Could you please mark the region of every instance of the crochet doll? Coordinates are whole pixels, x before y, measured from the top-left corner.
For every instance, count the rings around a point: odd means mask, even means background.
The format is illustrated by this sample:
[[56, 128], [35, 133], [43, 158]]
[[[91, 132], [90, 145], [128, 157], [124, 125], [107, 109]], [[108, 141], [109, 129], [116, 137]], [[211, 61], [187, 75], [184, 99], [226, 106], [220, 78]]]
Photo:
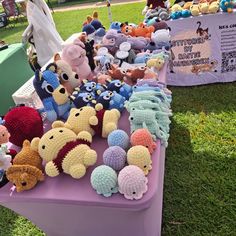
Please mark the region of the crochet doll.
[[147, 0], [146, 6], [144, 8], [142, 12], [143, 15], [145, 15], [149, 9], [155, 9], [159, 7], [161, 8], [165, 8], [169, 9], [170, 8], [170, 4], [169, 0]]

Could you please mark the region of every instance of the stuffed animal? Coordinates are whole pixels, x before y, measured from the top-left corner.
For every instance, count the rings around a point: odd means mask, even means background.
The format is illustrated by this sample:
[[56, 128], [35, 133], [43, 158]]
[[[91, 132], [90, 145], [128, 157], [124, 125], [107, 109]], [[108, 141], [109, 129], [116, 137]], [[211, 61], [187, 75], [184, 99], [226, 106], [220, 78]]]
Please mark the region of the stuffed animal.
[[126, 74], [124, 70], [121, 69], [118, 65], [112, 64], [111, 63], [111, 68], [112, 69], [108, 70], [108, 74], [113, 78], [111, 79], [121, 80], [121, 82], [124, 78]]
[[122, 96], [125, 97], [126, 100], [128, 100], [132, 93], [132, 87], [126, 83], [124, 82], [119, 81], [121, 80], [113, 80], [111, 81], [107, 81], [107, 90], [111, 91], [115, 91]]
[[80, 78], [81, 79], [87, 79], [91, 80], [93, 78], [90, 66], [89, 65], [88, 57], [86, 55], [85, 46], [81, 41], [77, 40], [76, 39], [75, 44], [70, 44], [65, 46], [62, 51], [62, 59], [66, 61], [72, 68], [72, 70], [76, 72]]
[[86, 20], [83, 24], [83, 26], [91, 23], [92, 21], [93, 20], [98, 19], [98, 12], [94, 11], [92, 16], [88, 15]]
[[67, 91], [66, 90], [61, 84], [60, 86], [59, 80], [55, 73], [54, 73], [50, 70], [45, 70], [42, 74], [38, 69], [35, 73], [35, 76], [33, 82], [34, 87], [43, 104], [44, 108], [40, 111], [46, 112], [46, 118], [51, 122], [61, 118], [63, 119], [67, 119], [69, 112], [70, 108], [70, 104]]
[[130, 145], [129, 137], [125, 131], [121, 130], [115, 130], [113, 131], [109, 134], [107, 139], [108, 143], [108, 145], [109, 147], [114, 146], [118, 146], [125, 150], [127, 150]]
[[129, 35], [133, 37], [135, 36], [135, 28], [129, 25], [128, 22], [124, 22], [126, 23], [122, 23], [120, 26], [121, 32], [126, 35]]
[[145, 177], [144, 173], [139, 167], [132, 165], [130, 165], [125, 167], [119, 172], [118, 179], [119, 192], [124, 195], [125, 198], [131, 200], [138, 200], [142, 198], [144, 193], [146, 193], [148, 189], [147, 185], [148, 181], [147, 177]]
[[152, 32], [151, 39], [156, 45], [157, 45], [163, 42], [166, 43], [170, 42], [170, 34], [169, 29], [162, 29], [157, 31], [153, 33]]
[[155, 71], [153, 72], [157, 72], [160, 71], [163, 67], [165, 63], [165, 60], [161, 58], [157, 58], [155, 59], [149, 59], [147, 62], [147, 67], [151, 68]]
[[191, 15], [191, 11], [186, 9], [183, 9], [181, 13], [181, 16], [184, 18], [190, 17]]
[[124, 43], [120, 44], [119, 49], [116, 53], [116, 57], [119, 61], [120, 62], [119, 65], [123, 65], [122, 64], [124, 61], [130, 64], [133, 64], [136, 57], [136, 53], [135, 52], [131, 47], [132, 47], [130, 43], [128, 42], [122, 42]]
[[212, 2], [209, 7], [209, 13], [214, 14], [218, 12], [220, 8], [220, 4], [217, 2]]
[[120, 34], [121, 30], [121, 23], [119, 22], [112, 22], [110, 26], [110, 29], [117, 30], [117, 32], [119, 32]]
[[171, 19], [178, 19], [182, 17], [182, 12], [180, 11], [174, 11], [176, 12], [172, 12], [171, 15]]
[[153, 153], [157, 146], [155, 142], [153, 141], [153, 137], [151, 133], [146, 129], [139, 129], [135, 131], [131, 134], [130, 141], [132, 146], [141, 145], [147, 148], [149, 148], [148, 149], [151, 155]]
[[105, 85], [100, 84], [93, 81], [83, 80], [81, 83], [80, 87], [76, 89], [77, 91], [90, 93], [94, 98], [95, 98], [107, 89], [107, 86]]
[[4, 143], [5, 144], [9, 142], [10, 135], [11, 136], [7, 129], [4, 125], [0, 125], [0, 145], [1, 147]]
[[89, 132], [92, 136], [96, 134], [104, 138], [105, 138], [113, 131], [117, 129], [117, 127], [118, 121], [120, 117], [120, 113], [117, 109], [107, 110], [102, 109], [102, 108], [101, 104], [96, 104], [95, 108], [87, 106], [88, 107], [83, 107], [79, 109], [72, 108], [69, 116], [65, 124], [65, 126], [69, 128], [75, 132], [77, 134], [78, 134], [83, 131], [85, 131]]
[[154, 32], [155, 28], [152, 26], [146, 26], [142, 23], [140, 23], [137, 28], [134, 29], [134, 35], [131, 36], [133, 36], [140, 37], [138, 36], [149, 38], [151, 38], [151, 33]]
[[37, 151], [36, 151], [31, 148], [30, 141], [26, 140], [25, 140], [23, 144], [22, 150], [16, 155], [13, 161], [13, 165], [7, 170], [6, 175], [8, 179], [11, 183], [15, 185], [16, 189], [17, 192], [21, 192], [27, 190], [29, 190], [35, 187], [37, 183], [44, 180], [43, 168], [42, 164], [42, 160]]
[[182, 7], [178, 4], [174, 4], [171, 8], [171, 12], [174, 13], [172, 12], [176, 12], [180, 11], [181, 12], [182, 11]]
[[225, 12], [232, 13], [233, 11], [234, 5], [232, 1], [233, 0], [221, 0], [220, 3], [220, 7], [224, 13]]
[[118, 191], [118, 181], [116, 172], [110, 167], [105, 165], [101, 165], [101, 166], [96, 167], [93, 171], [90, 178], [90, 181], [93, 188], [97, 193], [102, 195], [105, 197], [110, 197], [113, 193], [117, 193]]
[[110, 80], [112, 79], [110, 75], [99, 73], [97, 75], [97, 82], [101, 84], [106, 85], [107, 82], [105, 81]]
[[192, 16], [199, 16], [200, 15], [200, 11], [199, 6], [198, 4], [193, 4], [190, 8], [190, 9]]
[[20, 106], [18, 107], [12, 108], [4, 117], [5, 122], [4, 124], [10, 134], [9, 141], [13, 144], [17, 146], [22, 147], [23, 142], [27, 139], [27, 140], [31, 141], [34, 137], [40, 137], [42, 136], [44, 131], [42, 118], [39, 113], [38, 111], [33, 108], [24, 106]]
[[139, 79], [143, 79], [145, 75], [146, 67], [139, 67], [132, 69], [128, 69], [126, 73], [126, 76], [131, 83], [132, 84], [136, 84], [137, 80]]
[[12, 157], [10, 155], [6, 154], [4, 150], [1, 148], [0, 149], [0, 170], [4, 170], [5, 171], [9, 169], [9, 167], [11, 167], [12, 163], [11, 165]]
[[67, 174], [76, 179], [80, 179], [84, 176], [86, 172], [86, 168], [95, 164], [97, 159], [97, 154], [94, 150], [90, 148], [92, 142], [92, 138], [91, 134], [85, 131], [81, 132], [77, 135], [71, 130], [65, 127], [64, 126], [63, 122], [56, 122], [52, 124], [52, 129], [47, 132], [41, 138], [34, 138], [31, 143], [31, 147], [38, 152], [44, 161], [46, 161], [45, 171], [47, 175], [51, 177], [55, 177], [63, 172]]
[[103, 163], [108, 166], [109, 166], [116, 171], [120, 171], [123, 167], [124, 168], [126, 161], [126, 151], [120, 147], [118, 146], [112, 146], [110, 147], [104, 151], [103, 156]]
[[123, 111], [124, 107], [124, 103], [126, 99], [121, 95], [114, 91], [113, 92], [108, 90], [103, 92], [98, 96], [96, 102], [102, 104], [104, 109], [108, 110], [115, 109], [119, 110], [120, 112]]
[[153, 25], [153, 26], [155, 29], [155, 31], [163, 29], [167, 29], [165, 30], [169, 29], [169, 27], [165, 21], [161, 21], [159, 22], [155, 22]]
[[96, 103], [95, 97], [93, 97], [91, 93], [84, 92], [80, 92], [76, 91], [70, 96], [70, 99], [72, 102], [75, 108], [80, 108], [86, 106], [90, 106], [95, 107]]
[[59, 78], [60, 82], [66, 89], [69, 94], [72, 94], [74, 90], [80, 83], [79, 77], [76, 73], [72, 71], [72, 69], [69, 64], [65, 61], [61, 59], [60, 55], [58, 53], [54, 55], [54, 63], [49, 63], [51, 64], [47, 65], [46, 70], [50, 70], [57, 74]]
[[200, 11], [202, 14], [206, 14], [209, 13], [209, 3], [207, 2], [203, 2], [205, 3], [200, 3], [199, 6]]
[[136, 145], [129, 149], [129, 150], [127, 153], [127, 161], [129, 165], [133, 165], [137, 166], [142, 169], [145, 175], [147, 175], [152, 168], [152, 162], [150, 154], [148, 149], [145, 147], [141, 145]]
[[170, 2], [167, 0], [168, 1], [160, 0], [147, 0], [147, 1], [146, 5], [142, 11], [142, 14], [145, 15], [147, 13], [148, 9], [155, 9], [159, 7], [162, 8], [167, 8], [167, 10], [170, 6]]
[[183, 9], [190, 10], [190, 9], [193, 4], [193, 3], [191, 0], [190, 2], [186, 2], [183, 7]]

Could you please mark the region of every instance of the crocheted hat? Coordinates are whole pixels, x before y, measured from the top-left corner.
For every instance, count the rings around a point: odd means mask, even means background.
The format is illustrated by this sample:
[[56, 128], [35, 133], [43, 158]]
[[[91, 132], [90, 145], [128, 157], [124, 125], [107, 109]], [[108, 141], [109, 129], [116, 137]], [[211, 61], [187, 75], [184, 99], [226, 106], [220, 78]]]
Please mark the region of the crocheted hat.
[[115, 130], [109, 134], [108, 137], [108, 145], [111, 146], [118, 146], [125, 150], [128, 149], [128, 148], [130, 144], [129, 137], [125, 131], [121, 130]]
[[93, 171], [91, 175], [90, 181], [92, 186], [96, 191], [97, 193], [102, 195], [106, 197], [110, 197], [113, 193], [117, 193], [118, 192], [117, 175], [115, 171], [110, 167], [105, 165], [101, 165], [101, 166], [96, 167]]
[[126, 161], [126, 153], [121, 147], [117, 146], [112, 146], [105, 150], [105, 151], [103, 155], [103, 161], [105, 165], [109, 166], [115, 170], [118, 171], [122, 169], [125, 165]]
[[16, 107], [12, 109], [6, 114], [4, 118], [5, 122], [5, 125], [9, 132], [11, 136], [10, 135], [9, 141], [17, 146], [22, 146], [24, 140], [26, 140], [26, 139], [30, 141], [35, 137], [41, 137], [43, 134], [43, 122], [41, 117], [39, 113], [34, 108], [23, 106], [19, 106], [21, 107]]
[[144, 193], [147, 192], [148, 188], [147, 184], [148, 180], [145, 176], [142, 170], [138, 167], [133, 165], [131, 165], [124, 167], [119, 173], [118, 178], [119, 192], [125, 195], [123, 196], [127, 199], [132, 200], [137, 199], [135, 200], [141, 199]]
[[156, 148], [156, 144], [153, 140], [152, 134], [146, 129], [139, 129], [132, 133], [130, 140], [132, 146], [141, 145], [147, 148], [152, 155], [153, 152]]

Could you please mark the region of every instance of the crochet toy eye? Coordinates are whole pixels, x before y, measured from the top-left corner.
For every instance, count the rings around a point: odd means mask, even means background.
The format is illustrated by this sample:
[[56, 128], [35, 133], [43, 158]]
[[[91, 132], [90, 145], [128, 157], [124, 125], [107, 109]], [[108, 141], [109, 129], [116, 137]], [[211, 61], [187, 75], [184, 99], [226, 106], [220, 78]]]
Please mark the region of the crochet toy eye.
[[133, 192], [133, 194], [136, 194], [136, 192]]
[[81, 114], [79, 113], [77, 113], [76, 112], [75, 117], [77, 117]]
[[45, 88], [48, 93], [53, 93], [54, 90], [52, 86], [51, 85], [47, 85]]
[[5, 135], [6, 134], [2, 134], [3, 138]]
[[62, 73], [61, 76], [62, 79], [66, 81], [68, 81], [69, 78], [67, 74], [66, 73]]
[[80, 108], [80, 111], [84, 110], [82, 109], [84, 108]]
[[42, 149], [45, 149], [45, 145], [44, 146], [43, 144]]
[[136, 108], [132, 108], [132, 111], [136, 110], [134, 109]]
[[148, 148], [148, 146], [145, 147]]
[[48, 139], [53, 139], [53, 136], [52, 136]]
[[145, 164], [144, 168], [148, 167], [146, 166]]
[[122, 83], [119, 82], [115, 83], [116, 88], [117, 87], [120, 87], [122, 85], [120, 84]]
[[133, 120], [135, 118], [131, 117], [130, 116], [130, 120]]
[[61, 133], [64, 131], [62, 130], [58, 131]]
[[79, 78], [78, 74], [75, 74], [75, 78], [78, 79], [79, 79]]
[[22, 182], [21, 184], [22, 186], [26, 186], [28, 184], [26, 182]]
[[106, 100], [109, 100], [111, 98], [109, 97], [111, 96], [108, 95], [104, 96], [105, 101]]

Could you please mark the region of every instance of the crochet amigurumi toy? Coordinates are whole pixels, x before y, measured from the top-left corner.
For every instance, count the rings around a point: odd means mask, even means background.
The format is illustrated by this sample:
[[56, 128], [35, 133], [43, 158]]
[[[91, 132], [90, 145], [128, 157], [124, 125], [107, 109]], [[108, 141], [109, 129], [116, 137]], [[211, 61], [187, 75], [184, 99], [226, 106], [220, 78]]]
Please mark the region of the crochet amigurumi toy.
[[233, 12], [234, 4], [232, 0], [221, 0], [220, 3], [220, 7], [224, 13], [225, 12], [231, 13]]
[[13, 144], [17, 146], [22, 147], [23, 142], [27, 139], [27, 140], [31, 141], [34, 137], [40, 137], [42, 136], [44, 131], [42, 118], [38, 112], [38, 111], [33, 108], [24, 106], [21, 106], [13, 108], [4, 116], [5, 124], [4, 124], [10, 134], [9, 141]]
[[114, 146], [118, 146], [125, 150], [129, 149], [130, 143], [129, 137], [125, 131], [118, 129], [119, 130], [115, 130], [111, 132], [108, 136], [107, 141], [108, 141], [108, 145], [109, 147]]
[[0, 149], [0, 170], [2, 170], [6, 171], [11, 165], [12, 158], [9, 154], [8, 156], [5, 151], [1, 148]]
[[25, 140], [23, 144], [23, 148], [22, 149], [15, 157], [13, 161], [13, 165], [7, 170], [6, 175], [9, 181], [15, 185], [17, 193], [18, 192], [20, 192], [34, 188], [37, 183], [44, 180], [42, 161], [41, 156], [40, 158], [39, 153], [32, 149], [29, 140]]
[[153, 141], [153, 137], [151, 133], [146, 129], [139, 129], [135, 131], [131, 134], [130, 141], [132, 146], [141, 145], [147, 148], [149, 148], [148, 149], [151, 155], [153, 153], [157, 146], [155, 142]]
[[105, 91], [101, 93], [96, 100], [98, 104], [99, 103], [102, 104], [104, 109], [116, 109], [120, 111], [121, 112], [124, 108], [124, 104], [126, 99], [115, 91]]
[[97, 160], [97, 154], [94, 150], [90, 148], [92, 142], [92, 138], [91, 134], [85, 131], [81, 132], [77, 135], [71, 130], [65, 127], [62, 122], [54, 122], [52, 125], [52, 129], [47, 132], [43, 135], [41, 139], [37, 138], [33, 139], [31, 143], [31, 147], [36, 151], [38, 151], [43, 160], [47, 162], [45, 169], [46, 174], [52, 177], [58, 176], [59, 174], [63, 172], [72, 176], [73, 178], [78, 179], [82, 178], [86, 172], [86, 168], [95, 164]]
[[125, 167], [119, 172], [118, 179], [119, 192], [124, 195], [125, 198], [131, 200], [138, 200], [142, 198], [144, 193], [146, 193], [148, 189], [147, 185], [148, 181], [147, 177], [145, 177], [144, 173], [139, 167], [132, 165], [130, 165]]
[[71, 100], [75, 108], [80, 108], [86, 106], [93, 106], [93, 108], [96, 104], [96, 101], [94, 97], [93, 97], [91, 93], [83, 92], [74, 91], [72, 95], [70, 96], [70, 100]]
[[112, 146], [105, 150], [103, 154], [103, 161], [105, 165], [109, 166], [116, 171], [118, 171], [125, 167], [126, 159], [126, 153], [121, 147], [117, 146]]
[[65, 87], [60, 84], [57, 75], [50, 70], [45, 70], [42, 74], [38, 69], [35, 73], [35, 76], [33, 82], [34, 87], [43, 104], [44, 108], [40, 111], [42, 112], [46, 112], [46, 118], [51, 122], [61, 118], [66, 119], [68, 116], [70, 108], [70, 104], [67, 91], [66, 91]]
[[79, 109], [72, 108], [69, 116], [65, 124], [65, 126], [69, 128], [75, 132], [77, 134], [78, 134], [83, 131], [85, 131], [89, 132], [92, 136], [96, 134], [104, 138], [105, 138], [113, 131], [117, 129], [117, 127], [118, 121], [120, 117], [120, 113], [117, 109], [107, 110], [102, 109], [102, 105], [98, 103], [95, 107], [95, 108], [87, 106], [88, 107], [83, 107]]
[[147, 175], [152, 168], [152, 162], [151, 157], [149, 151], [146, 147], [139, 145], [131, 147], [127, 153], [127, 161], [129, 165], [133, 165], [137, 166], [141, 169], [142, 169], [145, 175]]
[[105, 165], [101, 165], [101, 166], [96, 167], [93, 171], [91, 175], [90, 180], [92, 187], [96, 190], [97, 194], [100, 194], [104, 196], [105, 197], [110, 197], [113, 193], [117, 193], [118, 191], [118, 181], [116, 172], [110, 167]]

